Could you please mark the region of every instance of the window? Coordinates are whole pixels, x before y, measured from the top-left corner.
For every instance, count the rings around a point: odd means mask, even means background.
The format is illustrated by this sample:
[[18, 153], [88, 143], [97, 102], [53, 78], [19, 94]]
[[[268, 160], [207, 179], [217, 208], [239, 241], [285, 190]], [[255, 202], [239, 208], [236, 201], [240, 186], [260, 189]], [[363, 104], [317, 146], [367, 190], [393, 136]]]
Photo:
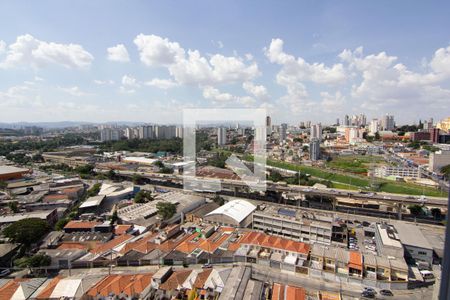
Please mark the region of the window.
[[426, 256], [427, 254], [427, 252], [419, 251], [418, 250], [418, 254], [421, 255]]

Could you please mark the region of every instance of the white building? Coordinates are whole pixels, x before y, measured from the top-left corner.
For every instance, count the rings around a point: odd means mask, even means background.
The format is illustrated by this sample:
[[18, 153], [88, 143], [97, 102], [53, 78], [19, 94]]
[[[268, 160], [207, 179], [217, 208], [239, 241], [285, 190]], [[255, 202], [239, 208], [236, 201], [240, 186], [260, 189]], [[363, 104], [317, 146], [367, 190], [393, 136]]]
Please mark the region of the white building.
[[227, 132], [226, 128], [222, 127], [218, 127], [220, 128], [217, 128], [217, 131], [218, 145], [221, 146], [225, 145], [227, 142]]
[[373, 134], [374, 136], [375, 134], [375, 133], [379, 131], [379, 123], [378, 119], [373, 119], [370, 124], [369, 127], [369, 133]]
[[115, 141], [119, 140], [121, 135], [121, 131], [118, 129], [107, 128], [103, 128], [100, 132], [100, 139], [102, 142], [111, 141]]
[[375, 171], [375, 176], [384, 178], [385, 177], [393, 176], [397, 177], [406, 178], [420, 178], [421, 173], [419, 169], [414, 167], [407, 167], [385, 166], [381, 166], [383, 167], [376, 168]]
[[243, 227], [247, 227], [251, 224], [252, 220], [252, 213], [256, 210], [256, 206], [249, 202], [244, 200], [233, 200], [228, 202], [222, 206], [207, 214], [204, 218], [205, 221], [221, 225]]
[[320, 142], [322, 139], [322, 125], [319, 123], [311, 126], [310, 137], [310, 139], [318, 139]]
[[433, 172], [440, 173], [441, 168], [445, 166], [450, 164], [450, 150], [441, 150], [430, 154], [429, 161], [429, 170]]

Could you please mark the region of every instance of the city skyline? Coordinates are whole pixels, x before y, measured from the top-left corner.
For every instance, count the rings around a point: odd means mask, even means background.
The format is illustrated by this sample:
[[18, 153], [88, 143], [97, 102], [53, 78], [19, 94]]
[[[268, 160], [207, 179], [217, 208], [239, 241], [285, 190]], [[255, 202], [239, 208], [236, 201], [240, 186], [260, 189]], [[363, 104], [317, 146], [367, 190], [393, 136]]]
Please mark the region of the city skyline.
[[[267, 107], [274, 124], [288, 123], [293, 125], [306, 120], [331, 124], [345, 115], [364, 113], [369, 120], [388, 114], [394, 115], [399, 124], [414, 123], [432, 117], [436, 120], [444, 119], [450, 96], [450, 53], [449, 38], [445, 31], [450, 25], [443, 8], [447, 3], [430, 7], [417, 3], [396, 2], [388, 11], [383, 3], [313, 4], [238, 5], [234, 2], [219, 4], [213, 10], [206, 1], [194, 4], [142, 3], [125, 7], [116, 2], [112, 4], [83, 2], [61, 5], [48, 0], [37, 4], [30, 3], [26, 11], [22, 3], [2, 3], [1, 10], [10, 12], [0, 23], [0, 121], [7, 122], [83, 121], [97, 123], [125, 121], [165, 124], [181, 123], [181, 109], [186, 108], [249, 108]], [[87, 22], [80, 22], [79, 16], [85, 14]], [[95, 13], [101, 8], [102, 14]]]

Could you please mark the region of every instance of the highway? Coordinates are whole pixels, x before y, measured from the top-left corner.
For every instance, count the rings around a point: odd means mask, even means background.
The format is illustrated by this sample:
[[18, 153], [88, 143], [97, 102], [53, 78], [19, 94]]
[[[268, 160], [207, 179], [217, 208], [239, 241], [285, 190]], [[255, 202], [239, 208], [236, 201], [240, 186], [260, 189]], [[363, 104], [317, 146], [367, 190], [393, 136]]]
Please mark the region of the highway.
[[[297, 193], [303, 195], [346, 198], [363, 202], [363, 203], [372, 202], [391, 205], [420, 205], [424, 204], [431, 207], [447, 208], [448, 203], [447, 198], [415, 196], [404, 195], [385, 193], [379, 193], [363, 192], [335, 189], [316, 189], [309, 186], [289, 185], [282, 183], [274, 183], [267, 180], [267, 190], [282, 193]], [[212, 189], [218, 186], [219, 180], [222, 188], [232, 188], [249, 189], [245, 182], [238, 180], [210, 178], [196, 177], [184, 175], [180, 175], [143, 172], [129, 171], [116, 171], [118, 175], [128, 176], [138, 175], [144, 178], [163, 181], [171, 181], [177, 183], [182, 183], [185, 178], [192, 182], [192, 186], [198, 185], [199, 191], [203, 190], [208, 192], [208, 185]], [[263, 186], [264, 182], [254, 183]], [[96, 171], [105, 172], [107, 170], [98, 170]]]

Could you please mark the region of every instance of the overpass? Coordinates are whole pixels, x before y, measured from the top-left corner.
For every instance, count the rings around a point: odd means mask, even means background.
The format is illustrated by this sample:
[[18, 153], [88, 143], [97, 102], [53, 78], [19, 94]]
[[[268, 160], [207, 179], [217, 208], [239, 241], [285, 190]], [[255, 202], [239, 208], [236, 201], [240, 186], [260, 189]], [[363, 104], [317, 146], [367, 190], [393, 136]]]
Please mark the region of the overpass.
[[[307, 196], [328, 197], [333, 199], [332, 208], [335, 210], [340, 201], [345, 203], [349, 201], [363, 206], [370, 204], [385, 205], [392, 208], [398, 215], [399, 220], [402, 216], [402, 209], [410, 205], [426, 205], [430, 207], [442, 208], [446, 209], [448, 203], [446, 198], [403, 195], [395, 194], [352, 191], [337, 189], [319, 189], [308, 186], [288, 185], [285, 183], [277, 183], [266, 181], [266, 189], [276, 195], [281, 199], [282, 194], [293, 194], [304, 200]], [[189, 177], [191, 184], [190, 189], [200, 192], [217, 192], [217, 182], [220, 181], [221, 189], [231, 191], [236, 195], [239, 193], [245, 193], [250, 194], [255, 192], [248, 187], [245, 182], [238, 180], [198, 177]], [[181, 185], [184, 179], [184, 175], [166, 174], [145, 172], [125, 171], [121, 170], [115, 172], [121, 176], [130, 177], [134, 175], [138, 175], [145, 179], [148, 179], [153, 181], [168, 182]], [[96, 170], [100, 172], [107, 172], [104, 170]]]

